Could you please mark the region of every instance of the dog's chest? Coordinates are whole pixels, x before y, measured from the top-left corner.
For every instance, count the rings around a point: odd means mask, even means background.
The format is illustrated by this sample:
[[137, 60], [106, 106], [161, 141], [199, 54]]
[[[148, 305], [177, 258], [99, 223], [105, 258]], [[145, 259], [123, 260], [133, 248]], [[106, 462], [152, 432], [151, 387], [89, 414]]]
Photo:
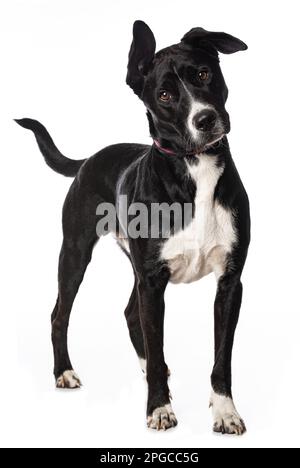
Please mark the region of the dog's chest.
[[167, 240], [162, 247], [161, 256], [163, 260], [167, 261], [171, 274], [170, 280], [175, 283], [188, 283], [196, 280], [214, 271], [217, 277], [221, 276], [224, 272], [228, 255], [231, 251], [236, 238], [232, 217], [232, 212], [222, 207], [214, 198], [215, 188], [224, 168], [216, 166], [214, 157], [201, 155], [198, 164], [187, 166], [188, 171], [196, 184], [195, 209], [193, 220], [186, 228], [178, 232]]

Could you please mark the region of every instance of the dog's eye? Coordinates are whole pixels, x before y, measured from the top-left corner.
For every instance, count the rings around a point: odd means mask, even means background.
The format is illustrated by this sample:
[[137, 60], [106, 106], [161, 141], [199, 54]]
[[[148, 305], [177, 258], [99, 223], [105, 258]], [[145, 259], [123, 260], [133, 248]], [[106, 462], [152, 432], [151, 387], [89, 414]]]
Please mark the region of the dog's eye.
[[202, 70], [198, 73], [200, 74], [198, 75], [200, 80], [203, 81], [207, 81], [209, 77], [209, 71], [207, 70]]
[[168, 92], [164, 90], [162, 91], [161, 91], [159, 95], [159, 99], [163, 102], [169, 102], [171, 99], [171, 94]]

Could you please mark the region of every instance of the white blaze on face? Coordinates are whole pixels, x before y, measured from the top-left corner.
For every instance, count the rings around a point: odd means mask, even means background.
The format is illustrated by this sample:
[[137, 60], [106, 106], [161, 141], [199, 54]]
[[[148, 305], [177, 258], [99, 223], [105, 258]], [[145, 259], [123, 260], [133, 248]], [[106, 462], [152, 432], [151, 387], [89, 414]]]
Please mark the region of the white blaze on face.
[[210, 109], [214, 108], [210, 105], [195, 99], [194, 97], [184, 82], [179, 76], [177, 73], [178, 77], [189, 98], [190, 104], [190, 108], [187, 120], [187, 127], [190, 133], [193, 140], [196, 141], [199, 139], [199, 132], [196, 128], [193, 122], [195, 116], [204, 110]]
[[[203, 101], [197, 100], [195, 98], [183, 80], [179, 75], [174, 67], [174, 71], [177, 76], [189, 99], [190, 103], [190, 108], [186, 123], [186, 125], [191, 136], [191, 139], [195, 141], [195, 142], [199, 142], [199, 136], [202, 134], [196, 128], [193, 122], [195, 116], [204, 110], [215, 110], [214, 106], [211, 105]], [[219, 125], [220, 132], [223, 131], [222, 126], [223, 125]]]
[[187, 126], [189, 131], [191, 135], [194, 140], [198, 140], [199, 138], [199, 132], [196, 128], [193, 122], [195, 116], [204, 110], [211, 109], [213, 109], [213, 107], [207, 104], [194, 100], [191, 96], [191, 100], [190, 111], [187, 120]]

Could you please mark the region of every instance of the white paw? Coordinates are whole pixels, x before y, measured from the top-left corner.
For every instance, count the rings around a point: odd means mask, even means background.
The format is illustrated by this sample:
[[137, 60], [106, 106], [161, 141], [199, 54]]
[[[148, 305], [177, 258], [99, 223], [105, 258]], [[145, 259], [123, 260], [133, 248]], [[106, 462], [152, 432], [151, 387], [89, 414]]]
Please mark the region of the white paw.
[[62, 375], [58, 377], [58, 378], [56, 382], [56, 387], [59, 388], [66, 388], [71, 389], [80, 388], [82, 384], [79, 378], [73, 370], [66, 370], [68, 371], [64, 371]]
[[239, 436], [244, 434], [246, 431], [246, 427], [244, 422], [238, 413], [234, 405], [233, 400], [229, 397], [217, 394], [213, 390], [210, 402], [212, 408], [214, 424], [213, 427], [214, 432], [225, 434], [234, 434]]
[[147, 423], [148, 427], [153, 429], [160, 430], [166, 430], [173, 427], [177, 426], [177, 420], [175, 415], [172, 409], [171, 404], [167, 404], [167, 405], [157, 408], [153, 411], [152, 415], [147, 417]]

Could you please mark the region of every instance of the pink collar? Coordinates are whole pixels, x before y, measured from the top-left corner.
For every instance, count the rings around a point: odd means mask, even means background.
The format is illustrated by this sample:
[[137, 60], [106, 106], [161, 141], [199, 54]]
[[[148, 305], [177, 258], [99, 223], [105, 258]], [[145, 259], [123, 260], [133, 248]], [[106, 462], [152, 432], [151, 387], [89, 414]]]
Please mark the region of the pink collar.
[[166, 148], [162, 147], [159, 142], [159, 141], [155, 139], [153, 140], [156, 147], [162, 152], [169, 155], [176, 155], [176, 154], [173, 150]]

